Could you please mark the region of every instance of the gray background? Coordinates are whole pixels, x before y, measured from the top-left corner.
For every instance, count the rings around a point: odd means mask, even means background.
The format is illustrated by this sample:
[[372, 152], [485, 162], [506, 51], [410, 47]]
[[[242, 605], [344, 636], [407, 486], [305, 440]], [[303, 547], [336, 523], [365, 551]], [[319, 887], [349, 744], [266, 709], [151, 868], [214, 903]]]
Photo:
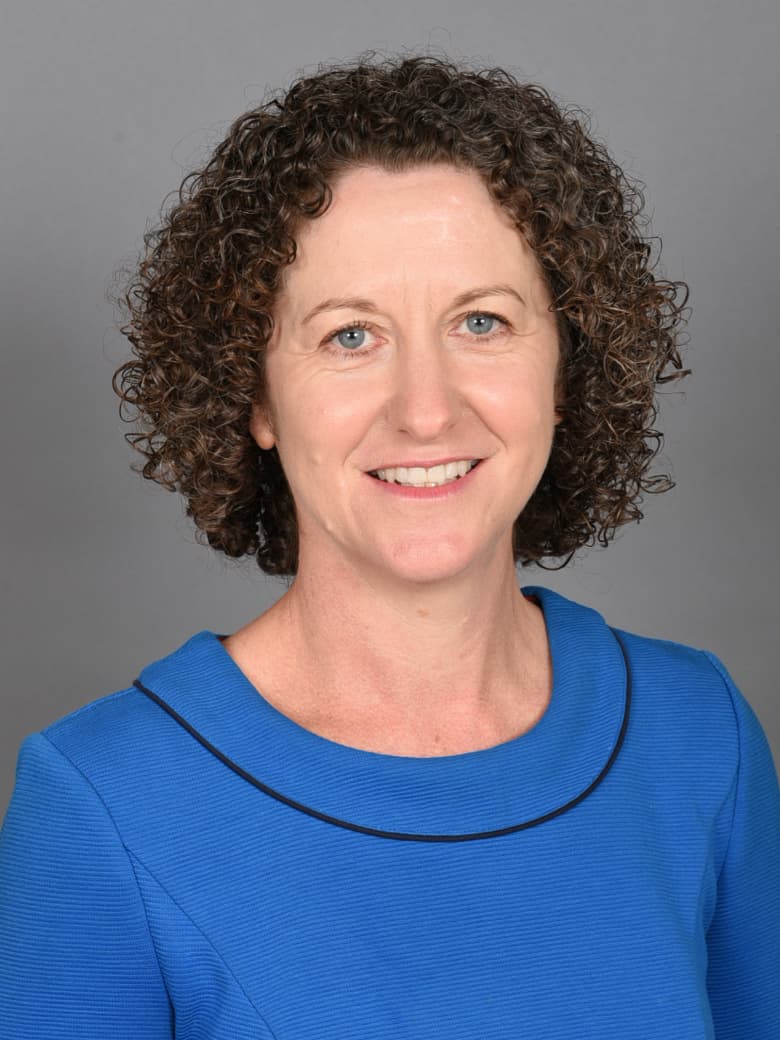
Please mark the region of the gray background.
[[780, 761], [777, 522], [778, 496], [777, 202], [780, 12], [775, 0], [734, 2], [505, 0], [471, 4], [427, 0], [296, 2], [113, 0], [6, 0], [0, 26], [0, 263], [2, 378], [3, 677], [0, 728], [0, 813], [6, 808], [20, 739], [69, 710], [129, 683], [143, 666], [204, 627], [227, 633], [267, 607], [286, 587], [262, 576], [252, 564], [225, 563], [197, 543], [178, 499], [132, 475], [109, 377], [126, 352], [106, 296], [114, 269], [133, 258], [164, 197], [222, 136], [232, 118], [319, 61], [350, 58], [363, 49], [427, 49], [504, 66], [594, 113], [594, 128], [629, 172], [645, 181], [654, 231], [663, 238], [663, 270], [690, 283], [692, 312], [686, 361], [695, 374], [663, 399], [664, 454], [679, 486], [665, 496], [646, 498], [646, 520], [625, 529], [609, 550], [593, 550], [561, 573], [523, 570], [522, 584], [546, 584], [593, 606], [619, 627], [712, 649], [723, 659], [757, 712]]

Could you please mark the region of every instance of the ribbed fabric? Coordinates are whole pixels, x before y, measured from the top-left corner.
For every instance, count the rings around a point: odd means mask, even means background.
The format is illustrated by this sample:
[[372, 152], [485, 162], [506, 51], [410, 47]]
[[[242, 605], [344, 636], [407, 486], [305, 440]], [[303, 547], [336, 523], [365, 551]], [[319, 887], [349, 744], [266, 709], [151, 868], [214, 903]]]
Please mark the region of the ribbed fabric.
[[544, 612], [553, 660], [553, 696], [544, 717], [528, 733], [490, 749], [422, 759], [373, 753], [326, 740], [281, 715], [241, 674], [214, 633], [203, 632], [141, 673], [138, 685], [93, 702], [23, 742], [15, 791], [0, 836], [0, 1038], [236, 1040], [510, 1040], [612, 1040], [777, 1040], [780, 1036], [780, 791], [770, 749], [758, 719], [717, 657], [706, 651], [609, 628], [599, 613], [540, 586], [529, 586]]

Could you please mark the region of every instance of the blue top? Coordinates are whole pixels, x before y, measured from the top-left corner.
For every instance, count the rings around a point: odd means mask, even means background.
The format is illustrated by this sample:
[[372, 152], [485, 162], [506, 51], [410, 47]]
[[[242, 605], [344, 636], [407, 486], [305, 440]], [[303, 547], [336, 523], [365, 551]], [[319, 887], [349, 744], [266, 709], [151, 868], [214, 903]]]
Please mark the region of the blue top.
[[276, 710], [244, 677], [213, 632], [200, 632], [173, 654], [144, 669], [137, 685], [87, 705], [23, 742], [15, 791], [0, 837], [0, 1039], [151, 1040], [417, 1040], [571, 1039], [778, 1040], [780, 1027], [780, 792], [769, 744], [753, 711], [718, 659], [706, 651], [609, 628], [599, 613], [543, 587], [529, 586], [544, 610], [553, 663], [553, 692], [547, 711], [530, 732], [488, 749], [438, 757], [404, 757], [361, 750], [319, 737]]

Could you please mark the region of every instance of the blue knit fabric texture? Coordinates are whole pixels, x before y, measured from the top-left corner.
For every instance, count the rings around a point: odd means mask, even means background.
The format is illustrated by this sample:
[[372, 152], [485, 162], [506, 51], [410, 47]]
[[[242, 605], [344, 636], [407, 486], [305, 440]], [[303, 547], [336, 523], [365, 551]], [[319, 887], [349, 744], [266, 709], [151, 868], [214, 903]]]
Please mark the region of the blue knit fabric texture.
[[307, 730], [277, 710], [244, 677], [213, 632], [203, 631], [140, 673], [139, 683], [93, 702], [26, 739], [20, 751], [15, 790], [0, 835], [0, 1040], [171, 1040], [581, 1040], [778, 1040], [780, 1036], [780, 791], [770, 748], [757, 717], [719, 659], [708, 651], [611, 628], [599, 613], [541, 586], [525, 586], [544, 611], [553, 662], [553, 698], [539, 722], [523, 735], [488, 749], [437, 757], [390, 756], [340, 744]]

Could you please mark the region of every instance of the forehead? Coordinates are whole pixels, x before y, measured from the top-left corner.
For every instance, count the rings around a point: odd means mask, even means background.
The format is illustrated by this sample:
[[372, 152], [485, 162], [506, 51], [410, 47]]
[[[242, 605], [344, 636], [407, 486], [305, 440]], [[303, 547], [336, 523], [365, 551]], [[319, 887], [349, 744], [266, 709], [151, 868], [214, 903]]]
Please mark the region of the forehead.
[[345, 282], [393, 283], [451, 281], [463, 289], [462, 281], [508, 280], [532, 276], [537, 267], [535, 258], [509, 213], [494, 201], [478, 172], [445, 164], [430, 164], [393, 172], [375, 166], [351, 168], [332, 181], [332, 203], [322, 215], [304, 222], [296, 231], [297, 258], [285, 273], [285, 289], [304, 292], [314, 283], [319, 291], [327, 286], [341, 292]]
[[487, 215], [511, 228], [511, 220], [492, 198], [482, 178], [475, 170], [442, 163], [414, 165], [400, 171], [392, 171], [376, 166], [360, 166], [346, 170], [332, 182], [333, 203], [325, 215], [337, 219], [341, 216], [400, 217], [404, 223], [418, 220], [426, 211], [433, 218], [452, 213], [467, 217], [479, 215], [484, 219]]

